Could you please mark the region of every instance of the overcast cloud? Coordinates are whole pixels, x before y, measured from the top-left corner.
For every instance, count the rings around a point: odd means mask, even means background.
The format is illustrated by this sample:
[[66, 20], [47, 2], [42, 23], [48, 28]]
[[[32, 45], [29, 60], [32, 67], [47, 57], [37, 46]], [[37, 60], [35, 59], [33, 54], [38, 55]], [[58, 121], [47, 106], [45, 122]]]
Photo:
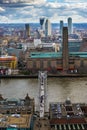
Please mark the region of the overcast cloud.
[[39, 22], [39, 18], [43, 16], [43, 17], [47, 17], [49, 18], [51, 22], [56, 22], [57, 24], [60, 20], [64, 20], [64, 22], [67, 22], [67, 18], [70, 17], [72, 17], [74, 23], [77, 22], [86, 22], [87, 20], [87, 4], [86, 0], [54, 0], [0, 0], [0, 23], [4, 23], [2, 22], [9, 23], [14, 23], [31, 22]]

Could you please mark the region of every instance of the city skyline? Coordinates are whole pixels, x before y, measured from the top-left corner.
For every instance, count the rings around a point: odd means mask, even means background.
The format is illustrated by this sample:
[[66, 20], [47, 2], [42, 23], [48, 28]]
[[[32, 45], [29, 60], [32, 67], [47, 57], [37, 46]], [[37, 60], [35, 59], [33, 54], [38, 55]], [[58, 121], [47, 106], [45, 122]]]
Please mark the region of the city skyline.
[[51, 23], [59, 23], [62, 19], [66, 24], [67, 22], [68, 17], [72, 17], [73, 23], [86, 23], [87, 19], [87, 4], [86, 0], [54, 0], [1, 0], [0, 3], [0, 23], [29, 23], [33, 22], [35, 23], [39, 23], [39, 18], [41, 17], [45, 17], [49, 19], [50, 19]]

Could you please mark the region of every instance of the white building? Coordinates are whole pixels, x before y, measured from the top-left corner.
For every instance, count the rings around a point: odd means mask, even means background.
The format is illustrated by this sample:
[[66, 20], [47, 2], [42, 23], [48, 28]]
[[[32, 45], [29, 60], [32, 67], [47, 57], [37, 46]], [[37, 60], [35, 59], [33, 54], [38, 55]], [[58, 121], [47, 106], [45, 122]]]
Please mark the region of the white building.
[[45, 34], [46, 38], [47, 36], [51, 36], [51, 24], [49, 19], [46, 19], [45, 26]]
[[72, 34], [73, 32], [72, 19], [70, 16], [68, 19], [68, 34]]

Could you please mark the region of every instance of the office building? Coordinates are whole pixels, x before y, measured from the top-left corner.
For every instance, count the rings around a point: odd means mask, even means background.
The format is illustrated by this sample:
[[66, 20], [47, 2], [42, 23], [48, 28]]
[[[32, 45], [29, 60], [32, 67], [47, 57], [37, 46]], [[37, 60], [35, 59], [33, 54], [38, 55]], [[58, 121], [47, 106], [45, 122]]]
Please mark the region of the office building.
[[51, 24], [49, 19], [46, 19], [45, 26], [45, 34], [46, 38], [47, 36], [51, 36]]
[[61, 19], [60, 24], [60, 34], [62, 37], [63, 29], [63, 21]]
[[70, 16], [68, 19], [68, 33], [69, 35], [73, 33], [72, 24], [72, 18]]
[[30, 35], [30, 25], [29, 24], [25, 24], [25, 29], [26, 37], [29, 37]]
[[40, 22], [41, 30], [44, 30], [45, 28], [45, 18], [40, 18]]

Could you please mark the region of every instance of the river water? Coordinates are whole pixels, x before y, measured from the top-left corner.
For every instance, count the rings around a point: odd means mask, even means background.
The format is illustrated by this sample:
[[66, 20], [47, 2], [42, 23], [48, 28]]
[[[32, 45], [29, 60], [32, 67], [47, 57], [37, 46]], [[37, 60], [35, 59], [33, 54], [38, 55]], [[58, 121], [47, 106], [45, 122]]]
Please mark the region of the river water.
[[[87, 78], [48, 78], [47, 81], [47, 109], [49, 105], [49, 102], [64, 102], [68, 97], [72, 100], [71, 101], [76, 103], [79, 102], [83, 102], [87, 103]], [[26, 96], [27, 92], [31, 98], [35, 98], [36, 111], [38, 109], [39, 93], [39, 89], [38, 78], [31, 78], [29, 79], [1, 79], [0, 82], [0, 92], [4, 98], [23, 98]]]

